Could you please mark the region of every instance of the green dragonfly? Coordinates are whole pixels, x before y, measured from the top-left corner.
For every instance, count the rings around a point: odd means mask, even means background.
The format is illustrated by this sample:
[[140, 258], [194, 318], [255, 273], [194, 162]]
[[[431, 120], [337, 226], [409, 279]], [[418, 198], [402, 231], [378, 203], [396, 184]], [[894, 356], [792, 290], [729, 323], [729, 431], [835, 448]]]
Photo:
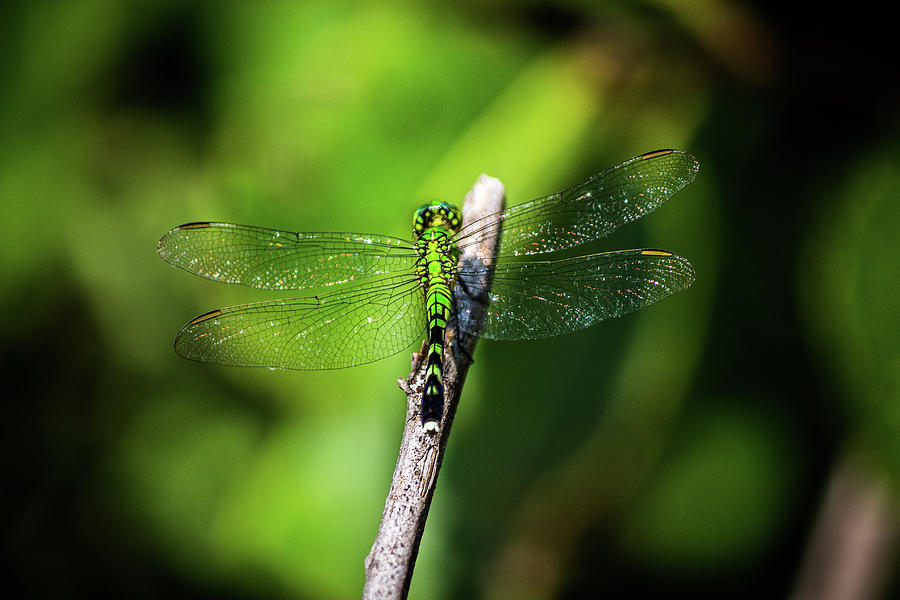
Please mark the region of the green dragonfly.
[[[427, 339], [428, 358], [421, 414], [424, 429], [438, 430], [443, 410], [443, 358], [445, 328], [452, 326], [465, 333], [498, 340], [532, 340], [580, 330], [597, 322], [641, 309], [689, 287], [695, 275], [688, 261], [666, 250], [637, 249], [559, 257], [562, 252], [605, 237], [617, 228], [650, 213], [694, 179], [700, 166], [692, 155], [679, 150], [661, 150], [637, 156], [561, 192], [542, 197], [465, 224], [457, 207], [442, 201], [424, 205], [414, 213], [414, 240], [359, 233], [301, 233], [221, 222], [189, 222], [170, 231], [158, 242], [158, 254], [172, 265], [211, 280], [270, 290], [320, 289], [319, 294], [265, 301], [212, 310], [189, 321], [175, 337], [175, 351], [184, 358], [227, 365], [316, 370], [343, 368], [371, 362], [402, 351], [418, 340]], [[459, 252], [492, 233], [500, 236], [497, 256], [493, 265], [458, 263]], [[459, 315], [472, 300], [485, 306], [480, 330]], [[543, 260], [531, 260], [526, 257], [547, 254]]]

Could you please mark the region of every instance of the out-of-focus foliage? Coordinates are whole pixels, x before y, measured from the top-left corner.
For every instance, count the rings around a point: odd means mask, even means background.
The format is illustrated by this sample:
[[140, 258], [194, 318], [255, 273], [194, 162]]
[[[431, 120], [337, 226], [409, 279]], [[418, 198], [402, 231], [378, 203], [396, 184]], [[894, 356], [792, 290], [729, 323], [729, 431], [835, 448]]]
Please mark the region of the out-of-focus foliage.
[[690, 290], [649, 310], [542, 343], [480, 343], [456, 421], [410, 593], [417, 598], [673, 597], [786, 597], [794, 589], [829, 478], [847, 453], [860, 456], [895, 495], [900, 471], [900, 270], [894, 257], [900, 227], [897, 77], [890, 50], [868, 18], [722, 1], [419, 3], [288, 2], [236, 3], [73, 0], [69, 2], [6, 3], [0, 11], [0, 270], [7, 414], [4, 419], [4, 557], [16, 573], [11, 585], [21, 596], [74, 596], [347, 598], [362, 590], [364, 558], [377, 528], [404, 418], [404, 398], [394, 382], [409, 370], [408, 353], [348, 371], [303, 373], [218, 367], [185, 362], [172, 352], [172, 337], [186, 319], [218, 306], [278, 296], [217, 285], [170, 268], [154, 255], [158, 237], [180, 222], [213, 219], [298, 230], [367, 231], [408, 237], [413, 208], [435, 198], [459, 202], [481, 171], [503, 179], [511, 204], [555, 191], [639, 153], [670, 146], [691, 151], [701, 160], [699, 179], [657, 212], [613, 235], [599, 250], [643, 246], [665, 248], [691, 259], [698, 277]]
[[[822, 194], [831, 203], [817, 218], [798, 262], [798, 301], [809, 323], [812, 345], [828, 376], [827, 383], [835, 386], [839, 397], [845, 400], [844, 412], [867, 449], [876, 451], [875, 460], [894, 473], [900, 473], [900, 335], [900, 312], [896, 308], [900, 292], [900, 267], [894, 257], [900, 234], [900, 202], [896, 199], [900, 185], [900, 145], [895, 141], [889, 145], [874, 148], [847, 165], [847, 171], [828, 178], [829, 189]], [[809, 294], [816, 289], [822, 290], [820, 294]]]

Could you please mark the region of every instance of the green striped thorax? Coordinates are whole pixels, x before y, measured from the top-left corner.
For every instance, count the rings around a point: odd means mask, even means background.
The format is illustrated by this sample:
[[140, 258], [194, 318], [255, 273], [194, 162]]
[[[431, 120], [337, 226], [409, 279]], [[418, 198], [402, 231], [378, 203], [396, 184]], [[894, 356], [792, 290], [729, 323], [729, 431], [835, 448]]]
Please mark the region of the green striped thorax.
[[459, 253], [450, 238], [458, 232], [461, 226], [462, 216], [460, 209], [452, 204], [444, 202], [434, 202], [420, 207], [413, 214], [413, 228], [417, 243], [417, 250], [422, 260], [418, 264], [418, 274], [423, 280], [437, 277], [449, 283]]

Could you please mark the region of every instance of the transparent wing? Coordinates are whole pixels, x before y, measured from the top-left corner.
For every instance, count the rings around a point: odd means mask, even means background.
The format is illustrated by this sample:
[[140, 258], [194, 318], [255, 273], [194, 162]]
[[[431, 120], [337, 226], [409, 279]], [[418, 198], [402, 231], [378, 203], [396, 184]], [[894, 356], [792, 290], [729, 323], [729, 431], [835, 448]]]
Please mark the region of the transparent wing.
[[354, 286], [337, 292], [297, 298], [260, 302], [215, 310], [195, 318], [185, 325], [175, 338], [175, 351], [187, 359], [235, 366], [263, 366], [304, 370], [336, 369], [371, 362], [401, 351], [425, 335], [424, 298], [420, 283], [408, 276], [395, 276]]
[[604, 237], [619, 227], [650, 213], [693, 180], [699, 169], [698, 161], [690, 154], [677, 150], [660, 150], [636, 157], [596, 175], [564, 191], [506, 209], [501, 215], [500, 221], [486, 217], [465, 225], [456, 237], [457, 245], [462, 248], [474, 243], [484, 235], [487, 229], [501, 227], [499, 256], [517, 256], [544, 253], [574, 247]]
[[395, 238], [355, 233], [299, 233], [228, 223], [201, 222], [182, 225], [165, 234], [158, 244], [158, 254], [169, 263], [196, 275], [216, 281], [239, 284], [262, 289], [298, 289], [343, 283], [366, 277], [411, 272], [416, 259], [415, 249], [409, 241]]
[[687, 288], [694, 280], [694, 268], [684, 259], [667, 251], [643, 249], [600, 253], [554, 261], [500, 263], [494, 267], [493, 282], [489, 292], [485, 295], [483, 273], [461, 267], [458, 276], [469, 295], [489, 300], [482, 337], [501, 340], [537, 339], [580, 330], [602, 320], [624, 315], [650, 305]]

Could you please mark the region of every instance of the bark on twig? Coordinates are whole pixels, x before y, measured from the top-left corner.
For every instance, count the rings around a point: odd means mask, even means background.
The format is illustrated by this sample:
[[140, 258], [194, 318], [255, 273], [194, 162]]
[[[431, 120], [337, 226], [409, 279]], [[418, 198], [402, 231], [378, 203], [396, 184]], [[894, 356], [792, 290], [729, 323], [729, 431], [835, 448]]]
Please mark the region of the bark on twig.
[[895, 519], [893, 491], [886, 476], [869, 467], [855, 456], [843, 460], [833, 473], [792, 600], [873, 600], [880, 597], [895, 559], [897, 539], [897, 524]]
[[[409, 378], [397, 382], [407, 395], [407, 418], [396, 465], [378, 533], [365, 563], [366, 581], [363, 593], [363, 599], [401, 599], [407, 596], [415, 562], [451, 427], [477, 338], [473, 335], [457, 335], [454, 327], [448, 327], [445, 349], [444, 366], [445, 405], [440, 431], [426, 434], [421, 425], [419, 416], [425, 373], [425, 349], [413, 355], [413, 368]], [[498, 221], [503, 206], [504, 189], [499, 180], [482, 174], [467, 196], [463, 208], [463, 224], [495, 214]], [[461, 249], [460, 264], [493, 264], [499, 239], [499, 225], [484, 228], [484, 237], [479, 244]], [[476, 304], [469, 303], [465, 308], [470, 330], [473, 324], [485, 317]]]

